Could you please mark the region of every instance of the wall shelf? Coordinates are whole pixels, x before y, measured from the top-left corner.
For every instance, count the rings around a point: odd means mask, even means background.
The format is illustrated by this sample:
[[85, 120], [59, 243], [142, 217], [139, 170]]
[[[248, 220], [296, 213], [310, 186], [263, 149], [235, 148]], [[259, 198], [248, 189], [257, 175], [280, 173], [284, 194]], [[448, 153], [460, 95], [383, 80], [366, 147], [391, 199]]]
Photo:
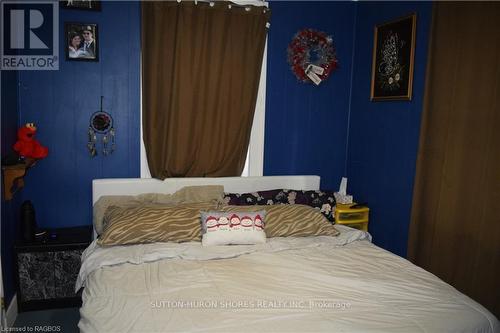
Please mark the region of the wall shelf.
[[26, 159], [24, 163], [15, 164], [15, 165], [2, 166], [3, 176], [4, 182], [3, 186], [4, 194], [4, 199], [8, 201], [12, 199], [13, 195], [20, 189], [24, 186], [24, 177], [28, 169], [36, 163], [36, 159]]

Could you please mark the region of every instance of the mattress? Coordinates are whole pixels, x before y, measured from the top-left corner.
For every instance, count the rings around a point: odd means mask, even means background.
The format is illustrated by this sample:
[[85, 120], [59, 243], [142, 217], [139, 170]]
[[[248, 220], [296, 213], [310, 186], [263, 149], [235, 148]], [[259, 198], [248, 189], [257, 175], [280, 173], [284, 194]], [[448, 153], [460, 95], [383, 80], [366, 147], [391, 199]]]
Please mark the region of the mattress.
[[482, 306], [430, 273], [395, 255], [372, 244], [368, 233], [338, 225], [341, 234], [336, 237], [271, 238], [265, 245], [203, 247], [197, 242], [177, 244], [161, 243], [103, 248], [94, 243], [84, 252], [81, 269], [76, 288], [84, 287], [80, 321], [78, 325], [82, 332], [500, 332], [498, 320]]

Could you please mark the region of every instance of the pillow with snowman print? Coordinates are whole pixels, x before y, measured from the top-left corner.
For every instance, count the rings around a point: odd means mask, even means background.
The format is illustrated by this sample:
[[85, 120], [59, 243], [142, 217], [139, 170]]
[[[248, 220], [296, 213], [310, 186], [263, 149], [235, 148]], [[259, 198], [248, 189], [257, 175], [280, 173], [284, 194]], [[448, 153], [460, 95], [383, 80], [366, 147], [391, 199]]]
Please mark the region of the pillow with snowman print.
[[266, 243], [266, 235], [264, 231], [264, 220], [266, 212], [264, 210], [253, 212], [242, 212], [202, 211], [201, 216], [202, 246], [220, 245], [245, 245]]

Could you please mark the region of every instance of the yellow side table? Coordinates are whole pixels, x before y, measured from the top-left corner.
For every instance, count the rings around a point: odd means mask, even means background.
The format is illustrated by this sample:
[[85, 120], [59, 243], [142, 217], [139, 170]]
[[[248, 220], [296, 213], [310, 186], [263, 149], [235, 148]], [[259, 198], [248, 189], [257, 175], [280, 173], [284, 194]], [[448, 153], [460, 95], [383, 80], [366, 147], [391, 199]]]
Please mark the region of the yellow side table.
[[345, 225], [365, 231], [368, 231], [369, 215], [369, 207], [353, 208], [349, 207], [355, 205], [355, 203], [350, 204], [337, 204], [335, 208], [335, 223]]

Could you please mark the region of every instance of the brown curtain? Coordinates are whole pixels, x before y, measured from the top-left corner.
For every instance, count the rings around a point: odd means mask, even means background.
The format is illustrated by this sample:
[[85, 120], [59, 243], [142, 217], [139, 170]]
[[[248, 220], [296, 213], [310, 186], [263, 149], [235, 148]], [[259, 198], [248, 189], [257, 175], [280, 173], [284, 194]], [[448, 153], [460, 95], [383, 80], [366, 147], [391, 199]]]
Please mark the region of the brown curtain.
[[143, 121], [144, 139], [151, 175], [156, 178], [199, 176], [239, 176], [244, 168], [257, 94], [269, 15], [269, 10], [259, 7], [241, 7], [233, 5], [229, 9], [229, 2], [215, 2], [214, 6], [204, 3], [167, 1], [163, 2], [142, 2]]
[[500, 3], [488, 2], [435, 2], [428, 63], [426, 88], [411, 221], [408, 252], [410, 260], [433, 273], [482, 304], [500, 317], [500, 22]]

